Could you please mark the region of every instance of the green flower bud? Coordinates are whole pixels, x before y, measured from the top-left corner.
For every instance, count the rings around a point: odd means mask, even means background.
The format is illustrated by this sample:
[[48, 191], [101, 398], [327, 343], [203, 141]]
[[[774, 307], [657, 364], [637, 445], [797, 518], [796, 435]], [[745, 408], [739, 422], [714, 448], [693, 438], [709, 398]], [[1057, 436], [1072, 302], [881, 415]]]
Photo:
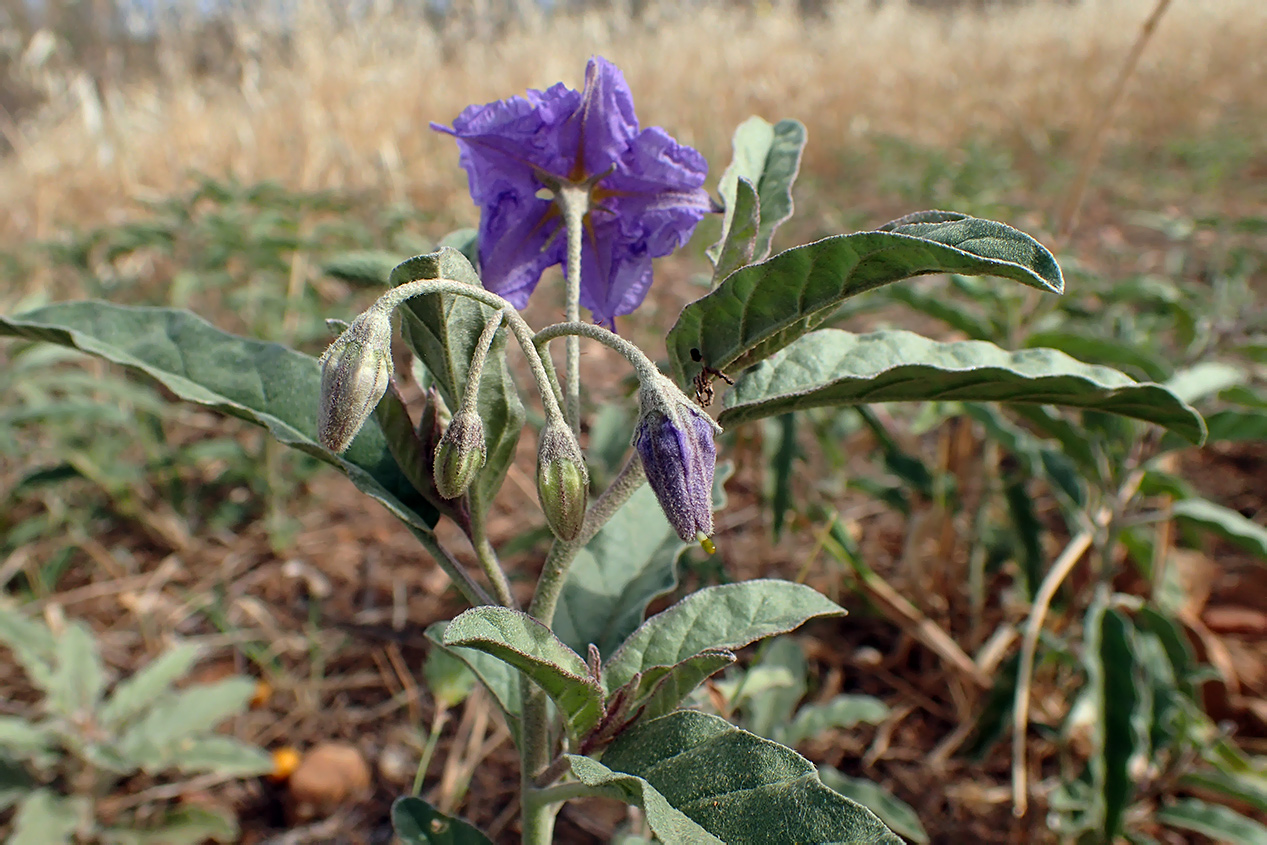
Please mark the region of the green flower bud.
[[552, 532], [566, 542], [575, 539], [580, 532], [586, 511], [589, 481], [588, 472], [580, 447], [570, 429], [562, 423], [550, 423], [542, 432], [539, 444], [537, 480], [539, 500]]
[[356, 319], [327, 349], [320, 359], [322, 371], [320, 402], [318, 410], [317, 433], [320, 444], [336, 454], [346, 450], [385, 393], [392, 375], [391, 344], [392, 331], [390, 314], [372, 307]]
[[462, 408], [455, 416], [436, 447], [434, 455], [434, 474], [437, 491], [444, 499], [455, 499], [463, 495], [474, 480], [486, 461], [487, 451], [482, 420], [473, 410]]

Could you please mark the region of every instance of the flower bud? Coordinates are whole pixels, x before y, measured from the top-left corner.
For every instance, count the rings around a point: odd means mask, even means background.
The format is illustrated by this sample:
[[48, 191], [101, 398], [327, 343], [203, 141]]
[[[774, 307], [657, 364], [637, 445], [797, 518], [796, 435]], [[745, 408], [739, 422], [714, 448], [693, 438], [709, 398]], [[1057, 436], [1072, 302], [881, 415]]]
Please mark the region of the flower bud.
[[644, 387], [641, 414], [635, 431], [634, 445], [642, 461], [648, 482], [657, 497], [668, 520], [681, 539], [688, 542], [699, 540], [707, 551], [711, 545], [707, 538], [713, 531], [712, 490], [716, 459], [714, 438], [717, 425], [673, 386], [671, 391], [649, 391]]
[[336, 454], [346, 450], [385, 393], [392, 375], [391, 344], [392, 328], [389, 314], [374, 307], [359, 316], [327, 349], [320, 359], [322, 371], [320, 402], [318, 410], [317, 433], [320, 444]]
[[474, 480], [486, 461], [487, 451], [482, 420], [475, 411], [463, 407], [454, 417], [436, 447], [434, 455], [434, 475], [437, 491], [445, 499], [455, 499], [463, 495]]
[[539, 500], [552, 532], [560, 539], [567, 541], [575, 539], [580, 532], [586, 511], [589, 480], [588, 471], [578, 443], [570, 429], [562, 423], [549, 423], [542, 432], [539, 444], [537, 482]]

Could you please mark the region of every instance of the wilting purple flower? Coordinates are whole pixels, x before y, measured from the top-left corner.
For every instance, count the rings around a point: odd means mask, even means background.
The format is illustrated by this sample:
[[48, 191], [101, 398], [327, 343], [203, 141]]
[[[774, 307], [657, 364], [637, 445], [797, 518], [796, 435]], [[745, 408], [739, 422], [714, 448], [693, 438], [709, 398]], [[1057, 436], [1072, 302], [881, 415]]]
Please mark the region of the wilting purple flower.
[[639, 420], [634, 437], [634, 445], [642, 461], [648, 482], [655, 493], [668, 520], [681, 539], [689, 542], [713, 534], [712, 490], [716, 459], [715, 423], [701, 411], [688, 404], [682, 403], [673, 408], [675, 415], [656, 408], [644, 411]]
[[599, 56], [589, 61], [583, 94], [558, 83], [546, 90], [464, 109], [451, 128], [433, 123], [431, 127], [458, 138], [461, 164], [468, 174], [471, 195], [482, 211], [478, 238], [484, 285], [522, 309], [546, 268], [566, 261], [566, 240], [562, 217], [553, 199], [538, 194], [568, 184], [589, 186], [590, 198], [582, 250], [581, 301], [599, 323], [611, 324], [614, 317], [634, 311], [642, 301], [652, 281], [651, 258], [664, 256], [685, 243], [711, 204], [703, 185], [708, 163], [695, 149], [679, 144], [658, 126], [640, 131], [630, 92], [619, 68]]

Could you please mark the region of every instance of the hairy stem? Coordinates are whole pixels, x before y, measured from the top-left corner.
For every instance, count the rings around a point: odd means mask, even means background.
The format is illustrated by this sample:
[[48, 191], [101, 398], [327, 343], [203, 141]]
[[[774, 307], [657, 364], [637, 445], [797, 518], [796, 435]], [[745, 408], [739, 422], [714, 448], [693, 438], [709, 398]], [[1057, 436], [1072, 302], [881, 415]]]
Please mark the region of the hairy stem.
[[[581, 261], [584, 220], [589, 204], [589, 186], [570, 186], [564, 185], [556, 192], [556, 200], [563, 214], [567, 238], [566, 293], [566, 320], [571, 323], [579, 322], [580, 312], [579, 300], [580, 294]], [[580, 429], [579, 338], [573, 335], [568, 338], [566, 349], [566, 416], [574, 434], [579, 435]]]
[[627, 359], [634, 368], [638, 377], [641, 382], [653, 381], [657, 378], [666, 378], [639, 347], [611, 331], [600, 326], [581, 322], [565, 322], [552, 325], [538, 332], [534, 337], [534, 343], [542, 350], [549, 341], [562, 336], [574, 339], [580, 336], [595, 340], [615, 350]]

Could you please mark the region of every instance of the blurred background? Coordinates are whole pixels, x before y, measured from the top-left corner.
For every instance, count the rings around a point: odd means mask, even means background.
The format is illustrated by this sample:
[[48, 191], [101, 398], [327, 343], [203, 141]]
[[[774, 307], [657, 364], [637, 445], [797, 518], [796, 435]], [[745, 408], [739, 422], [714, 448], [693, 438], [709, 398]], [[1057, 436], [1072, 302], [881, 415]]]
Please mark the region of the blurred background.
[[[1267, 752], [1267, 352], [1263, 299], [1267, 232], [1267, 9], [1261, 0], [1178, 1], [1164, 10], [1114, 104], [1116, 85], [1156, 0], [807, 0], [768, 2], [522, 0], [306, 2], [0, 0], [0, 314], [84, 297], [191, 309], [226, 331], [285, 342], [316, 356], [328, 341], [324, 318], [350, 319], [377, 296], [377, 270], [478, 222], [452, 140], [428, 128], [478, 104], [561, 81], [580, 89], [587, 58], [600, 53], [623, 69], [644, 125], [660, 125], [710, 160], [710, 191], [729, 159], [732, 130], [748, 116], [801, 119], [809, 129], [793, 219], [777, 233], [775, 249], [876, 226], [911, 211], [940, 207], [1007, 222], [1052, 247], [1066, 272], [1067, 297], [1050, 306], [997, 283], [931, 278], [862, 297], [836, 320], [854, 330], [901, 326], [944, 339], [981, 336], [1009, 347], [1054, 346], [1149, 381], [1189, 377], [1190, 398], [1231, 425], [1203, 448], [1178, 448], [1148, 430], [1081, 418], [1085, 433], [980, 407], [896, 406], [788, 417], [726, 435], [722, 455], [734, 464], [713, 558], [685, 555], [682, 589], [764, 575], [806, 580], [851, 609], [849, 621], [809, 627], [796, 641], [744, 659], [778, 669], [760, 701], [731, 700], [724, 682], [700, 703], [741, 721], [852, 691], [883, 702], [878, 715], [826, 724], [797, 745], [813, 761], [873, 783], [911, 841], [1049, 842], [1098, 806], [1083, 781], [1098, 740], [1075, 708], [1096, 674], [1085, 665], [1082, 632], [1097, 583], [1163, 608], [1191, 661], [1192, 677], [1167, 676], [1198, 712], [1164, 752], [1136, 755], [1128, 827], [1137, 842], [1237, 841], [1216, 825], [1161, 826], [1158, 814], [1195, 797], [1267, 820], [1267, 775], [1249, 790], [1192, 781], [1216, 735], [1256, 767]], [[0, 358], [0, 590], [46, 616], [51, 610], [88, 622], [112, 673], [127, 674], [178, 633], [210, 649], [198, 672], [260, 678], [261, 700], [232, 724], [235, 735], [270, 750], [342, 742], [358, 752], [365, 779], [312, 806], [271, 780], [199, 783], [174, 793], [141, 774], [121, 785], [125, 808], [203, 801], [239, 819], [241, 842], [389, 842], [388, 803], [411, 786], [420, 755], [431, 754], [422, 794], [507, 842], [516, 836], [516, 755], [493, 706], [477, 692], [439, 704], [423, 675], [426, 624], [454, 616], [462, 602], [406, 530], [337, 474], [242, 423], [177, 403], [149, 383], [64, 351], [5, 341]], [[1012, 817], [1010, 725], [1018, 640], [1035, 580], [1090, 514], [1109, 503], [1121, 518], [1054, 604], [1033, 688], [1029, 756], [1036, 804], [1023, 819]], [[684, 251], [659, 263], [648, 303], [620, 326], [656, 359], [681, 305], [707, 291], [705, 250], [720, 226], [707, 220]], [[516, 589], [528, 596], [549, 535], [534, 500], [534, 438], [525, 437], [490, 526], [515, 568]], [[616, 359], [590, 349], [584, 359], [593, 420], [586, 439], [599, 479], [618, 465], [632, 427], [629, 376]], [[609, 842], [628, 821], [623, 807], [593, 804], [563, 812], [560, 842]], [[0, 710], [19, 713], [35, 696], [18, 667], [0, 658]], [[1171, 503], [1199, 495], [1243, 520], [1170, 520]], [[527, 314], [538, 325], [562, 316], [550, 271]], [[1148, 480], [1114, 500], [1143, 455], [1163, 461]]]

